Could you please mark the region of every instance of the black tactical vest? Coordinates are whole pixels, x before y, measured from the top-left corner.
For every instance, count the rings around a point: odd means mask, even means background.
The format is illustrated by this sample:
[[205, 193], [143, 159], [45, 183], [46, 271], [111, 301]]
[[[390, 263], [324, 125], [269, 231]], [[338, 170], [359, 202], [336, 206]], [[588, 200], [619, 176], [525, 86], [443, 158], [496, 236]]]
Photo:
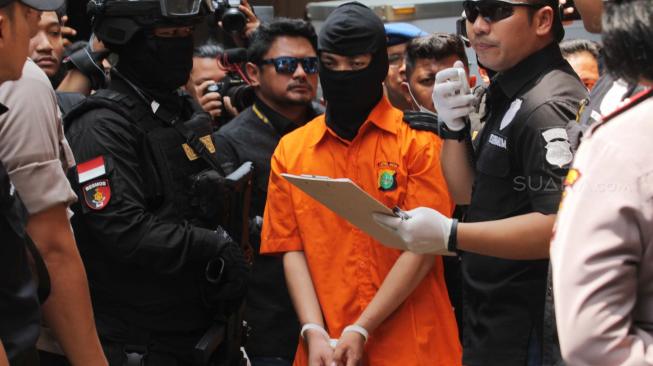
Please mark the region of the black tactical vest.
[[[161, 106], [155, 115], [143, 102], [135, 102], [131, 97], [109, 89], [103, 89], [88, 97], [64, 118], [66, 129], [80, 116], [89, 111], [104, 108], [117, 113], [140, 128], [145, 135], [142, 150], [143, 154], [141, 164], [144, 179], [147, 204], [150, 211], [163, 220], [173, 223], [187, 222], [200, 227], [215, 229], [223, 219], [221, 215], [223, 202], [221, 198], [224, 193], [221, 189], [222, 175], [221, 171], [214, 175], [215, 188], [207, 192], [205, 187], [199, 187], [198, 181], [210, 171], [215, 171], [206, 161], [198, 150], [204, 148], [206, 154], [216, 154], [214, 143], [211, 135], [212, 129], [210, 118], [189, 120], [194, 113], [205, 113], [186, 95], [182, 116], [178, 118], [167, 114]], [[192, 134], [199, 146], [193, 144], [183, 133]], [[176, 129], [175, 124], [181, 124]]]

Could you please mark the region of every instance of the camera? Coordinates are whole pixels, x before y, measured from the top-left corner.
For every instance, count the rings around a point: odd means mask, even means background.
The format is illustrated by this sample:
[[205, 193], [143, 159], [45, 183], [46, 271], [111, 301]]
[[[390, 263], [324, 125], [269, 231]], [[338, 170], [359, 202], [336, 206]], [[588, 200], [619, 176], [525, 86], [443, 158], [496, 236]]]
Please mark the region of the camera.
[[219, 83], [212, 84], [207, 87], [206, 93], [213, 91], [218, 93], [223, 97], [229, 97], [232, 105], [234, 107], [239, 111], [246, 109], [254, 103], [254, 91], [238, 74], [228, 73]]
[[240, 0], [212, 0], [215, 13], [216, 20], [222, 22], [222, 27], [226, 32], [233, 33], [238, 33], [242, 32], [247, 22], [247, 17], [239, 10]]

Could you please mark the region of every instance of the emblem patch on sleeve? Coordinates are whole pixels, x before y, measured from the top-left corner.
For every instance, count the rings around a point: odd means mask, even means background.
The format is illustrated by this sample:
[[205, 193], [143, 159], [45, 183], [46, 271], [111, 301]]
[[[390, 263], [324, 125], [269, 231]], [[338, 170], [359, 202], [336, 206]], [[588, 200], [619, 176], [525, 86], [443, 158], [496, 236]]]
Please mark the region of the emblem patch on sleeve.
[[99, 179], [101, 180], [96, 180], [83, 185], [82, 190], [84, 197], [85, 202], [88, 207], [94, 210], [101, 210], [105, 208], [108, 204], [110, 200], [111, 196], [111, 191], [108, 179]]
[[561, 168], [566, 165], [572, 162], [573, 158], [573, 155], [571, 151], [571, 147], [567, 133], [564, 128], [553, 128], [542, 132], [542, 136], [546, 142], [545, 149], [546, 147], [546, 160], [549, 164], [557, 166]]

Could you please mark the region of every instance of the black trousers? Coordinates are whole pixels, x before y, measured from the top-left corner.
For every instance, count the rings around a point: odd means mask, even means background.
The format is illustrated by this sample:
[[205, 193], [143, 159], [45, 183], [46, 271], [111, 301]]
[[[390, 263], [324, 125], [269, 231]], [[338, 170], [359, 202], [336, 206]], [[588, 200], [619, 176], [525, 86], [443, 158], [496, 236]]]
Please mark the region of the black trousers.
[[35, 347], [22, 352], [16, 356], [9, 360], [10, 366], [39, 366], [39, 356], [38, 352]]

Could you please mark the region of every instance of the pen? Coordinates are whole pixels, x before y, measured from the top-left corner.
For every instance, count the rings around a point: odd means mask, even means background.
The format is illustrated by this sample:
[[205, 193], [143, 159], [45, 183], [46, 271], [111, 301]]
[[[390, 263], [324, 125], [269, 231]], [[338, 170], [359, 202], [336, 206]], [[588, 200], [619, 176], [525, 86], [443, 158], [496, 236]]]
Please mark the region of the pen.
[[397, 206], [395, 206], [392, 210], [394, 214], [403, 220], [407, 220], [411, 218], [410, 217], [406, 212], [402, 210]]

